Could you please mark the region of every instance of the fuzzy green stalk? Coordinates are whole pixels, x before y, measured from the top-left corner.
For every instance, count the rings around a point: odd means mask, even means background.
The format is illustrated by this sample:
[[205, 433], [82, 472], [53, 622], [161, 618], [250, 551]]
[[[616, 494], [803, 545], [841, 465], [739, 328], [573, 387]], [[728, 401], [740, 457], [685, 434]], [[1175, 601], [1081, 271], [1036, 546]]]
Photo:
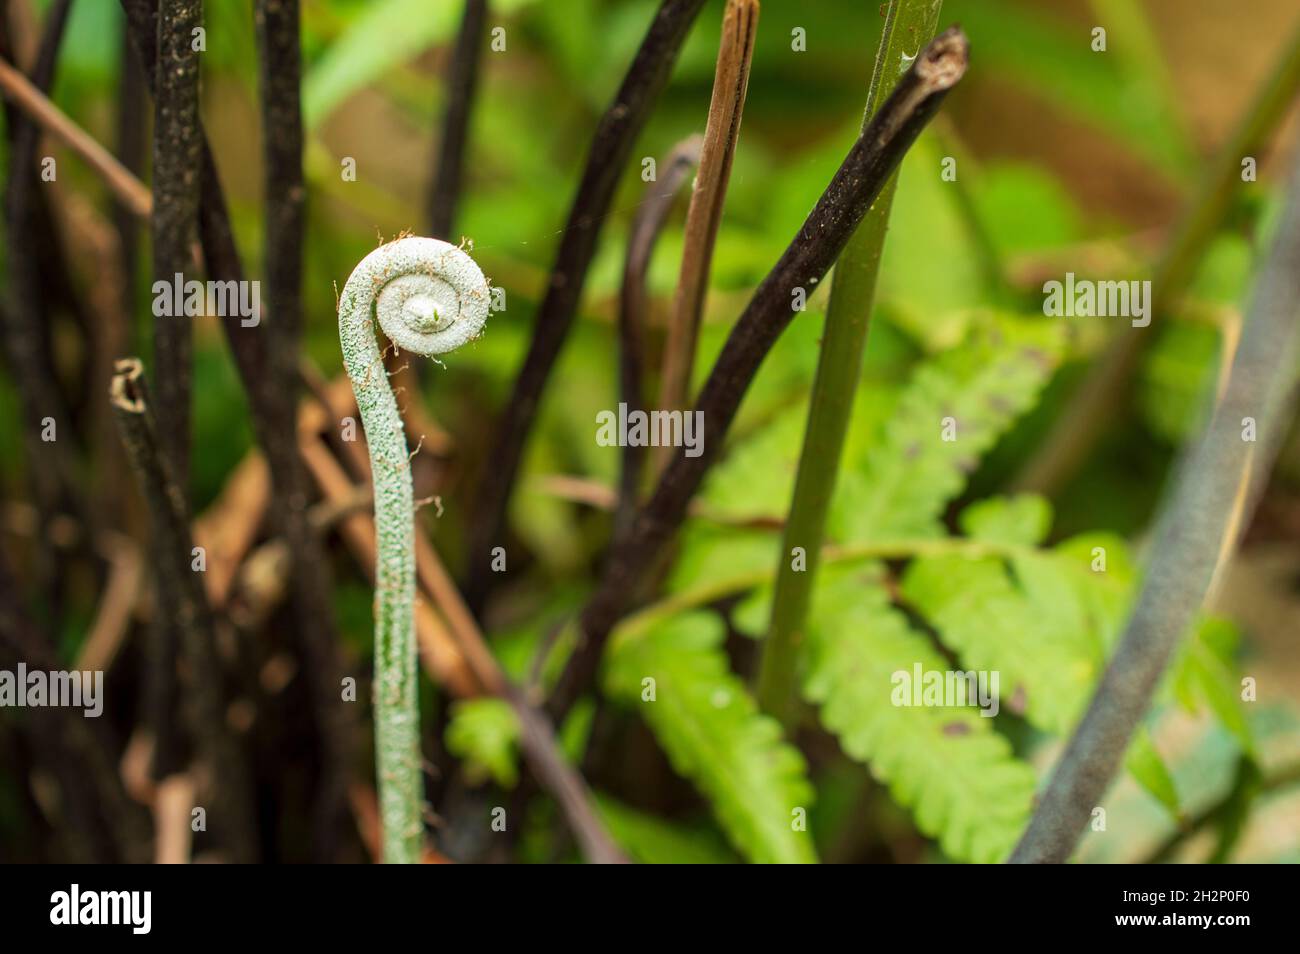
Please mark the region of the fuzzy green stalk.
[[477, 265], [461, 249], [436, 239], [411, 237], [383, 245], [362, 260], [347, 281], [339, 301], [339, 334], [345, 368], [351, 380], [368, 444], [372, 474], [377, 545], [375, 584], [374, 688], [376, 763], [385, 863], [417, 863], [422, 841], [422, 788], [413, 604], [415, 590], [414, 503], [409, 456], [402, 421], [376, 339], [374, 320], [398, 348], [429, 356], [453, 350], [480, 335], [488, 313], [489, 287]]
[[[822, 343], [792, 503], [785, 528], [769, 629], [760, 660], [757, 696], [762, 709], [789, 727], [799, 712], [796, 690], [798, 651], [816, 577], [826, 521], [859, 377], [882, 253], [898, 173], [893, 174], [841, 254], [834, 271]], [[864, 129], [914, 59], [936, 34], [941, 4], [935, 0], [890, 0], [874, 67], [864, 120]], [[794, 548], [802, 548], [807, 564], [795, 570]]]

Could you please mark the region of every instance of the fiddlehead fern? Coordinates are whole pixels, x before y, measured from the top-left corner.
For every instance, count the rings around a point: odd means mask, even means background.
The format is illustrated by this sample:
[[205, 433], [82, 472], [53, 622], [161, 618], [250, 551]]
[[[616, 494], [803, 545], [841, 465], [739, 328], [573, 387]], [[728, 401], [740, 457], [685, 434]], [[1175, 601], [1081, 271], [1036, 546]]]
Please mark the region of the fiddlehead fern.
[[412, 607], [414, 596], [414, 506], [411, 473], [402, 422], [374, 334], [373, 319], [399, 348], [429, 356], [450, 351], [480, 335], [489, 310], [489, 287], [480, 269], [464, 251], [437, 239], [410, 237], [383, 245], [364, 258], [349, 277], [339, 302], [339, 333], [345, 368], [351, 380], [368, 443], [372, 473], [377, 543], [374, 656], [374, 692], [377, 770], [385, 862], [415, 862], [419, 859], [421, 836], [421, 791], [415, 644]]

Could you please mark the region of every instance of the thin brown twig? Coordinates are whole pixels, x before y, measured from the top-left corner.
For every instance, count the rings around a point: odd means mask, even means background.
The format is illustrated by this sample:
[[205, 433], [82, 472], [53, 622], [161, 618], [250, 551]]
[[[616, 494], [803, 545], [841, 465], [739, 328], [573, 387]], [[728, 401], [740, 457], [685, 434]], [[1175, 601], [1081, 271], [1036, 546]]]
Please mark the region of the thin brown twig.
[[11, 100], [46, 131], [60, 140], [87, 163], [103, 180], [117, 197], [137, 216], [144, 218], [150, 215], [152, 207], [152, 196], [148, 188], [95, 139], [64, 113], [9, 63], [0, 58], [0, 87]]
[[[687, 216], [680, 273], [664, 351], [659, 407], [669, 410], [683, 409], [689, 402], [689, 392], [701, 314], [707, 289], [712, 256], [742, 120], [759, 14], [759, 0], [727, 0], [713, 88], [699, 164]], [[659, 470], [666, 463], [671, 451], [662, 447], [658, 453]]]
[[192, 809], [195, 803], [196, 785], [192, 773], [182, 772], [160, 780], [156, 787], [153, 798], [154, 827], [156, 831], [154, 864], [187, 864], [191, 861], [192, 838]]
[[240, 565], [254, 544], [271, 503], [270, 479], [264, 456], [252, 449], [227, 476], [217, 497], [210, 506], [196, 517], [193, 524], [193, 533], [196, 543], [204, 548], [207, 555], [205, 586], [210, 603], [217, 610], [225, 606]]
[[[703, 139], [696, 134], [676, 145], [664, 161], [661, 179], [652, 186], [648, 198], [642, 203], [632, 224], [624, 265], [618, 317], [621, 397], [630, 412], [645, 408], [643, 377], [645, 366], [644, 333], [649, 323], [649, 304], [646, 282], [649, 266], [657, 241], [682, 185], [690, 171], [699, 161]], [[621, 535], [629, 526], [637, 505], [645, 455], [644, 448], [628, 441], [622, 453], [618, 505], [615, 511], [614, 536]]]
[[105, 531], [109, 570], [106, 584], [89, 631], [78, 652], [76, 667], [83, 670], [107, 670], [112, 664], [127, 634], [144, 578], [144, 566], [140, 551], [132, 539]]

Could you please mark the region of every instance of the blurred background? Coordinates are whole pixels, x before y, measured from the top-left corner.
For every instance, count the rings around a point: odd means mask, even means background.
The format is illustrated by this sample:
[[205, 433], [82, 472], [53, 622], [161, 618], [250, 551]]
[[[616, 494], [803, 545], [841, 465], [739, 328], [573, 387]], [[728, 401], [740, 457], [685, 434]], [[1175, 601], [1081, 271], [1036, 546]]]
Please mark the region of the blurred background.
[[[902, 165], [867, 352], [864, 387], [885, 393], [1004, 312], [1041, 317], [1042, 283], [1068, 271], [1145, 278], [1252, 101], [1297, 46], [1300, 12], [1292, 0], [944, 0], [941, 24], [960, 23], [971, 39], [972, 69]], [[11, 376], [0, 373], [0, 542], [12, 575], [7, 626], [21, 615], [67, 663], [96, 659], [108, 673], [104, 743], [147, 839], [186, 798], [150, 772], [140, 675], [150, 611], [145, 515], [104, 402], [111, 358], [131, 353], [151, 362], [149, 229], [116, 207], [100, 178], [59, 143], [46, 139], [39, 154], [58, 157], [58, 178], [44, 191], [67, 286], [45, 288], [51, 368], [71, 410], [80, 479], [102, 537], [88, 542], [72, 515], [40, 519]], [[404, 400], [425, 441], [414, 462], [421, 522], [454, 576], [464, 573], [467, 506], [489, 455], [492, 427], [518, 369], [596, 122], [610, 101], [657, 5], [649, 0], [490, 0], [487, 28], [504, 27], [505, 50], [483, 49], [454, 231], [509, 302], [477, 344], [404, 378]], [[341, 395], [335, 295], [355, 264], [382, 239], [428, 231], [429, 190], [445, 104], [443, 79], [462, 4], [421, 0], [302, 0], [302, 94], [307, 192], [303, 350], [322, 390]], [[723, 4], [707, 4], [629, 163], [603, 231], [575, 325], [545, 399], [510, 512], [509, 568], [481, 618], [504, 668], [522, 679], [546, 633], [582, 604], [608, 540], [609, 516], [589, 496], [616, 483], [619, 453], [590, 439], [597, 411], [617, 405], [616, 312], [629, 227], [650, 186], [639, 177], [641, 156], [663, 160], [679, 140], [704, 130]], [[276, 552], [264, 526], [266, 473], [258, 468], [247, 401], [216, 317], [195, 321], [193, 448], [189, 492], [229, 671], [229, 720], [245, 740], [257, 785], [263, 861], [312, 859], [311, 802], [321, 763]], [[882, 21], [876, 3], [826, 0], [763, 5], [742, 129], [713, 264], [697, 383], [750, 294], [789, 242], [857, 135]], [[1293, 102], [1257, 152], [1258, 181], [1237, 187], [1181, 305], [1151, 332], [1131, 388], [1080, 465], [1034, 486], [1053, 504], [1052, 542], [1083, 531], [1111, 532], [1139, 549], [1177, 450], [1200, 424], [1277, 207], [1297, 124]], [[1230, 860], [1300, 861], [1300, 674], [1300, 448], [1293, 427], [1255, 519], [1210, 608], [1232, 666], [1257, 680], [1260, 700], [1244, 709], [1268, 782], [1252, 792]], [[1086, 837], [1079, 857], [1092, 861], [1203, 860], [1217, 845], [1213, 821], [1241, 808], [1242, 725], [1164, 701], [1148, 726], [1176, 788], [1172, 803], [1126, 775], [1108, 801], [1115, 838]], [[264, 276], [261, 119], [252, 3], [207, 0], [200, 104], [249, 278]], [[150, 98], [130, 58], [117, 2], [75, 0], [58, 59], [52, 101], [148, 182]], [[786, 508], [826, 296], [818, 291], [771, 355], [731, 434], [736, 446], [784, 420], [788, 434], [743, 457], [744, 490], [727, 501], [738, 518]], [[598, 779], [627, 850], [716, 861], [734, 857], [697, 795], [672, 773], [643, 727], [623, 727], [623, 756]], [[824, 860], [927, 861], [946, 857], [863, 771], [814, 737], [804, 747], [818, 774], [818, 845]], [[22, 714], [0, 711], [0, 860], [34, 862], [82, 857], [68, 799]], [[1072, 393], [1105, 348], [1105, 321], [1073, 326], [1064, 358], [1038, 400], [972, 473], [962, 503], [1024, 484]], [[421, 686], [432, 803], [440, 816], [467, 798], [466, 765], [499, 787], [515, 780], [514, 756], [495, 743], [490, 717], [448, 734], [452, 693], [427, 674]], [[343, 671], [369, 682], [372, 595], [362, 559], [345, 537], [346, 493], [324, 521]], [[366, 860], [372, 823], [365, 688], [355, 718], [354, 828], [341, 835], [336, 858]], [[676, 204], [649, 268], [652, 339], [657, 341], [678, 275], [686, 200]], [[514, 859], [543, 860], [570, 856], [553, 808], [533, 797]], [[49, 2], [8, 0], [7, 45], [19, 67], [29, 67]], [[1007, 732], [1040, 770], [1059, 749], [1013, 724]], [[949, 155], [959, 160], [955, 185], [928, 173]], [[1091, 30], [1108, 26], [1108, 51], [1091, 50]], [[58, 552], [52, 567], [37, 557], [42, 537]], [[794, 29], [806, 30], [807, 52], [790, 50]], [[194, 858], [211, 847], [195, 833]]]

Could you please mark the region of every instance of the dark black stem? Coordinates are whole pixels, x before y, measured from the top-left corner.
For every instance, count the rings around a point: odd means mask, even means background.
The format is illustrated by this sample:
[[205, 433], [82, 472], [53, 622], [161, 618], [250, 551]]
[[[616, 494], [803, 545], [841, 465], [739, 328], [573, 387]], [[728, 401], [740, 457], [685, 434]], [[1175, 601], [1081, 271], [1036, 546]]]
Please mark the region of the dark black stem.
[[[149, 827], [141, 809], [128, 798], [115, 761], [119, 747], [110, 736], [109, 719], [87, 718], [82, 710], [65, 706], [32, 707], [23, 721], [23, 729], [31, 734], [36, 759], [47, 767], [60, 786], [60, 809], [67, 817], [69, 832], [64, 840], [69, 861], [97, 863], [148, 862]], [[49, 639], [30, 618], [20, 595], [22, 586], [0, 556], [0, 665], [12, 670], [21, 661], [32, 671], [56, 672], [67, 668]]]
[[[8, 295], [0, 319], [5, 355], [22, 408], [22, 431], [32, 478], [33, 496], [46, 520], [60, 509], [70, 509], [83, 518], [89, 517], [80, 505], [70, 410], [59, 387], [49, 342], [53, 304], [51, 285], [66, 285], [66, 280], [56, 282], [51, 268], [57, 245], [35, 167], [42, 130], [33, 120], [6, 100], [5, 105], [10, 141], [8, 177], [5, 188], [6, 239]], [[58, 54], [65, 30], [71, 0], [60, 0], [50, 8], [29, 80], [44, 93], [52, 86]], [[43, 576], [52, 571], [52, 552], [47, 550], [38, 556]], [[56, 440], [43, 440], [47, 417], [55, 420]], [[6, 27], [0, 51], [11, 57]]]
[[602, 579], [580, 617], [579, 641], [547, 705], [556, 725], [593, 681], [606, 640], [614, 625], [636, 599], [640, 586], [663, 556], [667, 543], [685, 518], [688, 503], [720, 451], [740, 401], [769, 350], [794, 317], [794, 289], [812, 290], [837, 258], [912, 142], [932, 117], [945, 96], [966, 71], [969, 48], [964, 34], [954, 27], [937, 37], [920, 55], [854, 145], [793, 241], [756, 291], [731, 332], [699, 396], [694, 412], [703, 415], [703, 448], [698, 457], [677, 453], [664, 471], [650, 500], [639, 512], [631, 531], [612, 548]]
[[316, 790], [313, 848], [319, 861], [336, 861], [340, 835], [346, 821], [352, 754], [350, 717], [339, 692], [341, 668], [337, 655], [337, 632], [331, 609], [331, 587], [321, 543], [309, 519], [306, 476], [295, 448], [299, 347], [302, 323], [301, 292], [305, 194], [302, 163], [303, 135], [300, 100], [299, 0], [258, 0], [255, 11], [259, 44], [263, 108], [262, 117], [265, 163], [267, 314], [264, 331], [269, 375], [275, 387], [267, 391], [262, 410], [275, 415], [261, 426], [272, 441], [290, 449], [279, 463], [272, 484], [271, 522], [288, 543], [296, 635], [305, 666], [323, 764]]
[[210, 771], [212, 796], [207, 821], [232, 862], [255, 862], [257, 838], [251, 786], [243, 754], [228, 727], [214, 625], [200, 573], [193, 569], [193, 545], [187, 501], [161, 448], [140, 362], [136, 359], [118, 361], [109, 394], [123, 442], [149, 515], [157, 566], [157, 613], [170, 623], [180, 636], [180, 654], [187, 674], [182, 695], [185, 714], [199, 753]]
[[705, 0], [663, 0], [613, 102], [600, 120], [562, 237], [545, 295], [538, 312], [529, 352], [515, 382], [513, 392], [499, 425], [495, 445], [484, 467], [472, 522], [465, 598], [473, 611], [480, 612], [493, 577], [490, 555], [493, 547], [500, 545], [506, 511], [527, 438], [534, 421], [543, 390], [570, 330], [601, 229], [636, 140], [668, 79], [690, 28]]
[[469, 123], [477, 82], [486, 22], [487, 0], [466, 0], [459, 32], [449, 61], [446, 79], [446, 106], [430, 196], [429, 215], [430, 235], [455, 243], [456, 239], [452, 234], [458, 203], [463, 187], [463, 175]]
[[[154, 282], [171, 283], [192, 273], [199, 195], [198, 175], [201, 135], [198, 112], [199, 53], [193, 49], [193, 31], [202, 25], [202, 0], [160, 0], [157, 36], [160, 66], [156, 85], [153, 142], [153, 207], [151, 219]], [[154, 371], [158, 400], [157, 412], [160, 440], [181, 489], [187, 493], [189, 480], [192, 320], [183, 314], [154, 319]]]
[[[147, 91], [138, 61], [131, 49], [130, 38], [124, 34], [121, 43], [121, 61], [119, 67], [119, 95], [116, 122], [116, 156], [125, 168], [138, 177], [143, 176], [147, 133], [144, 110], [147, 106]], [[135, 280], [138, 255], [139, 222], [136, 213], [123, 202], [114, 199], [112, 218], [119, 242], [123, 277], [122, 289], [123, 313], [129, 316], [135, 314], [136, 294]]]

